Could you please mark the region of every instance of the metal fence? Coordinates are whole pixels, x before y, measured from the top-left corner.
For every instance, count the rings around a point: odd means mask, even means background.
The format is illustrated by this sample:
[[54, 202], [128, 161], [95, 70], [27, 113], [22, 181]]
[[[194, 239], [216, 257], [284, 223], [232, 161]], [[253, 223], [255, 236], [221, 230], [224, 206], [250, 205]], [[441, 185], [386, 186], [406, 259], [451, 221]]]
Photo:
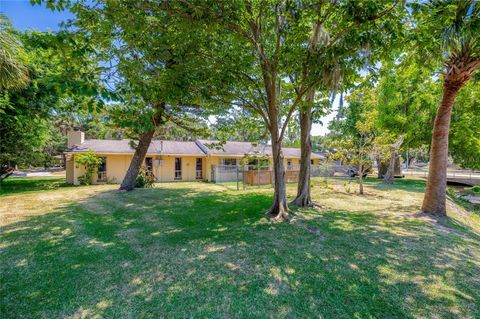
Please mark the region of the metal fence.
[[[470, 170], [457, 170], [447, 169], [447, 178], [468, 179], [480, 179], [480, 171]], [[428, 171], [429, 173], [428, 167], [424, 168], [417, 168], [403, 169], [403, 174], [408, 175], [412, 175], [424, 177], [428, 177]]]
[[[272, 187], [275, 177], [273, 171], [273, 167], [270, 165], [263, 166], [251, 165], [213, 165], [211, 171], [211, 179], [214, 183], [223, 185], [229, 188], [238, 190], [243, 189], [267, 187]], [[320, 165], [311, 165], [311, 178], [351, 178], [349, 173], [353, 167], [331, 164], [324, 164]], [[289, 165], [285, 167], [285, 175], [286, 183], [297, 183], [299, 177], [300, 165]]]

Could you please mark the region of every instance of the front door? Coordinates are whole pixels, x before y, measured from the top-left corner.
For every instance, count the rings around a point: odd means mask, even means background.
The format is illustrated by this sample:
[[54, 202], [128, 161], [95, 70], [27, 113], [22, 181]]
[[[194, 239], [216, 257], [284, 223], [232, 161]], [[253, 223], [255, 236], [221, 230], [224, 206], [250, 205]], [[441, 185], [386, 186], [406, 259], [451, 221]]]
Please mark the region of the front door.
[[203, 159], [201, 158], [196, 158], [196, 179], [199, 180], [203, 179]]
[[180, 158], [175, 158], [175, 175], [174, 179], [177, 180], [182, 180], [182, 159]]

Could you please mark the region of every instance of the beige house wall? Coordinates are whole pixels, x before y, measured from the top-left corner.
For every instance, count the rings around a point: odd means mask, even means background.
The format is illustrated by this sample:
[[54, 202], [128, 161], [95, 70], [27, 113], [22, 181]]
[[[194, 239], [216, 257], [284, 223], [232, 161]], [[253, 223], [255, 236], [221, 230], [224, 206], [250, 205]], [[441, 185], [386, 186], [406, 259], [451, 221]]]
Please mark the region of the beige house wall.
[[74, 184], [74, 156], [72, 155], [68, 156], [67, 155], [66, 164], [66, 180], [67, 184]]
[[175, 181], [175, 158], [181, 158], [182, 160], [181, 166], [182, 170], [182, 177], [181, 181], [196, 181], [196, 158], [202, 158], [202, 162], [203, 180], [206, 180], [207, 177], [206, 172], [206, 156], [166, 156], [164, 155], [156, 157], [147, 155], [147, 157], [152, 157], [155, 159], [160, 159], [161, 165], [155, 166], [156, 162], [154, 160], [154, 174], [159, 182], [166, 182]]
[[[158, 182], [171, 182], [175, 181], [175, 157], [182, 158], [182, 177], [181, 181], [196, 181], [196, 158], [202, 158], [203, 180], [210, 181], [212, 172], [212, 165], [220, 165], [223, 158], [236, 158], [239, 160], [244, 156], [217, 156], [213, 155], [205, 156], [193, 156], [157, 155], [147, 154], [147, 157], [152, 157], [153, 161], [153, 172]], [[121, 183], [128, 169], [133, 155], [129, 154], [96, 154], [100, 157], [106, 157], [107, 177], [108, 182], [117, 183]], [[84, 167], [75, 163], [75, 154], [71, 154], [67, 157], [66, 168], [66, 183], [78, 185], [78, 177], [84, 174]], [[299, 165], [299, 158], [291, 158], [292, 165]], [[314, 159], [314, 166], [320, 163], [320, 159]], [[288, 158], [284, 158], [284, 166], [287, 167]], [[270, 163], [273, 161], [269, 159]]]
[[288, 161], [291, 161], [291, 164], [294, 165], [299, 165], [299, 159], [295, 158], [284, 158], [284, 167], [287, 167]]
[[[196, 181], [196, 158], [202, 158], [203, 179], [206, 180], [208, 175], [206, 174], [207, 162], [205, 156], [162, 156], [147, 154], [147, 157], [152, 157], [153, 161], [153, 172], [156, 178], [160, 182], [166, 182], [175, 181], [175, 158], [177, 157], [182, 158], [182, 177], [181, 181]], [[106, 171], [107, 181], [113, 183], [121, 183], [129, 167], [133, 155], [115, 154], [96, 154], [100, 157], [106, 157]], [[75, 154], [72, 154], [67, 162], [66, 175], [67, 183], [78, 185], [78, 177], [84, 174], [85, 171], [82, 165], [75, 164]], [[94, 179], [94, 184], [96, 181], [96, 175]]]
[[[294, 165], [300, 165], [300, 159], [298, 158], [284, 158], [284, 166], [287, 167], [288, 161], [289, 160], [291, 160], [291, 164]], [[313, 165], [319, 165], [320, 163], [320, 159], [313, 159]]]
[[[110, 154], [96, 154], [100, 157], [106, 157], [107, 179], [108, 181], [114, 183], [121, 183], [125, 175], [131, 160], [132, 155], [117, 154], [114, 155]], [[66, 182], [70, 184], [79, 185], [78, 177], [83, 175], [86, 172], [83, 166], [75, 163], [75, 158], [76, 154], [72, 154], [67, 161], [66, 168]], [[93, 183], [96, 183], [96, 174], [94, 177]]]
[[78, 177], [83, 175], [85, 172], [85, 170], [83, 166], [75, 163], [75, 155], [72, 155], [73, 176], [72, 177], [74, 186], [75, 185], [79, 185]]
[[106, 171], [107, 181], [110, 183], [121, 183], [124, 178], [130, 164], [133, 155], [106, 155], [98, 154], [99, 157], [106, 157]]

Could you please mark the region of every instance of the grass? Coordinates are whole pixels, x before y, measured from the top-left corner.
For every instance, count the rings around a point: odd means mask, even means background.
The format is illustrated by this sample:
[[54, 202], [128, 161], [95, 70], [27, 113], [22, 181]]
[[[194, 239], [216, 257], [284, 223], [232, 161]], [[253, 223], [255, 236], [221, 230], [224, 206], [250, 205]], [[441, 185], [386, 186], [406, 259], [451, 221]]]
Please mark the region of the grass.
[[[357, 185], [330, 180], [327, 187], [314, 186], [312, 194], [322, 208], [299, 210], [293, 223], [272, 223], [263, 217], [271, 201], [271, 189], [235, 191], [217, 185], [197, 183], [156, 184], [156, 188], [119, 193], [114, 185], [82, 187], [59, 187], [63, 180], [55, 179], [36, 183], [28, 178], [5, 184], [0, 202], [1, 318], [172, 318], [287, 317], [354, 318], [480, 318], [480, 217], [449, 202], [449, 218], [437, 221], [418, 214], [424, 182], [420, 180], [402, 180], [390, 187], [371, 179], [366, 180], [366, 196], [356, 195]], [[289, 197], [293, 196], [296, 185], [288, 185]]]
[[66, 186], [64, 178], [52, 177], [47, 177], [43, 178], [8, 178], [3, 181], [0, 185], [0, 196], [9, 195], [9, 194], [30, 192], [37, 191], [42, 191], [54, 189]]

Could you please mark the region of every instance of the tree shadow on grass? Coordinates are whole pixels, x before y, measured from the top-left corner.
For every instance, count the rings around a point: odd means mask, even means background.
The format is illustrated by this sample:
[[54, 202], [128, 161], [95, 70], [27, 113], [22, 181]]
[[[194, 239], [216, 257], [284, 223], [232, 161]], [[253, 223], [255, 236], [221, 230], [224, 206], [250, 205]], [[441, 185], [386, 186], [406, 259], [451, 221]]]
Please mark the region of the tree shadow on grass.
[[305, 222], [319, 230], [324, 239], [292, 224], [271, 224], [262, 217], [271, 203], [271, 196], [265, 194], [203, 191], [189, 188], [137, 190], [126, 194], [110, 191], [58, 209], [50, 213], [1, 228], [0, 255], [2, 262], [1, 306], [3, 318], [34, 317], [146, 317], [269, 317], [408, 318], [436, 314], [440, 317], [475, 317], [479, 315], [480, 278], [475, 275], [480, 269], [478, 244], [464, 245], [466, 238], [455, 233], [441, 232], [431, 225], [416, 219], [397, 219], [381, 218], [369, 212], [310, 212], [311, 219]]

